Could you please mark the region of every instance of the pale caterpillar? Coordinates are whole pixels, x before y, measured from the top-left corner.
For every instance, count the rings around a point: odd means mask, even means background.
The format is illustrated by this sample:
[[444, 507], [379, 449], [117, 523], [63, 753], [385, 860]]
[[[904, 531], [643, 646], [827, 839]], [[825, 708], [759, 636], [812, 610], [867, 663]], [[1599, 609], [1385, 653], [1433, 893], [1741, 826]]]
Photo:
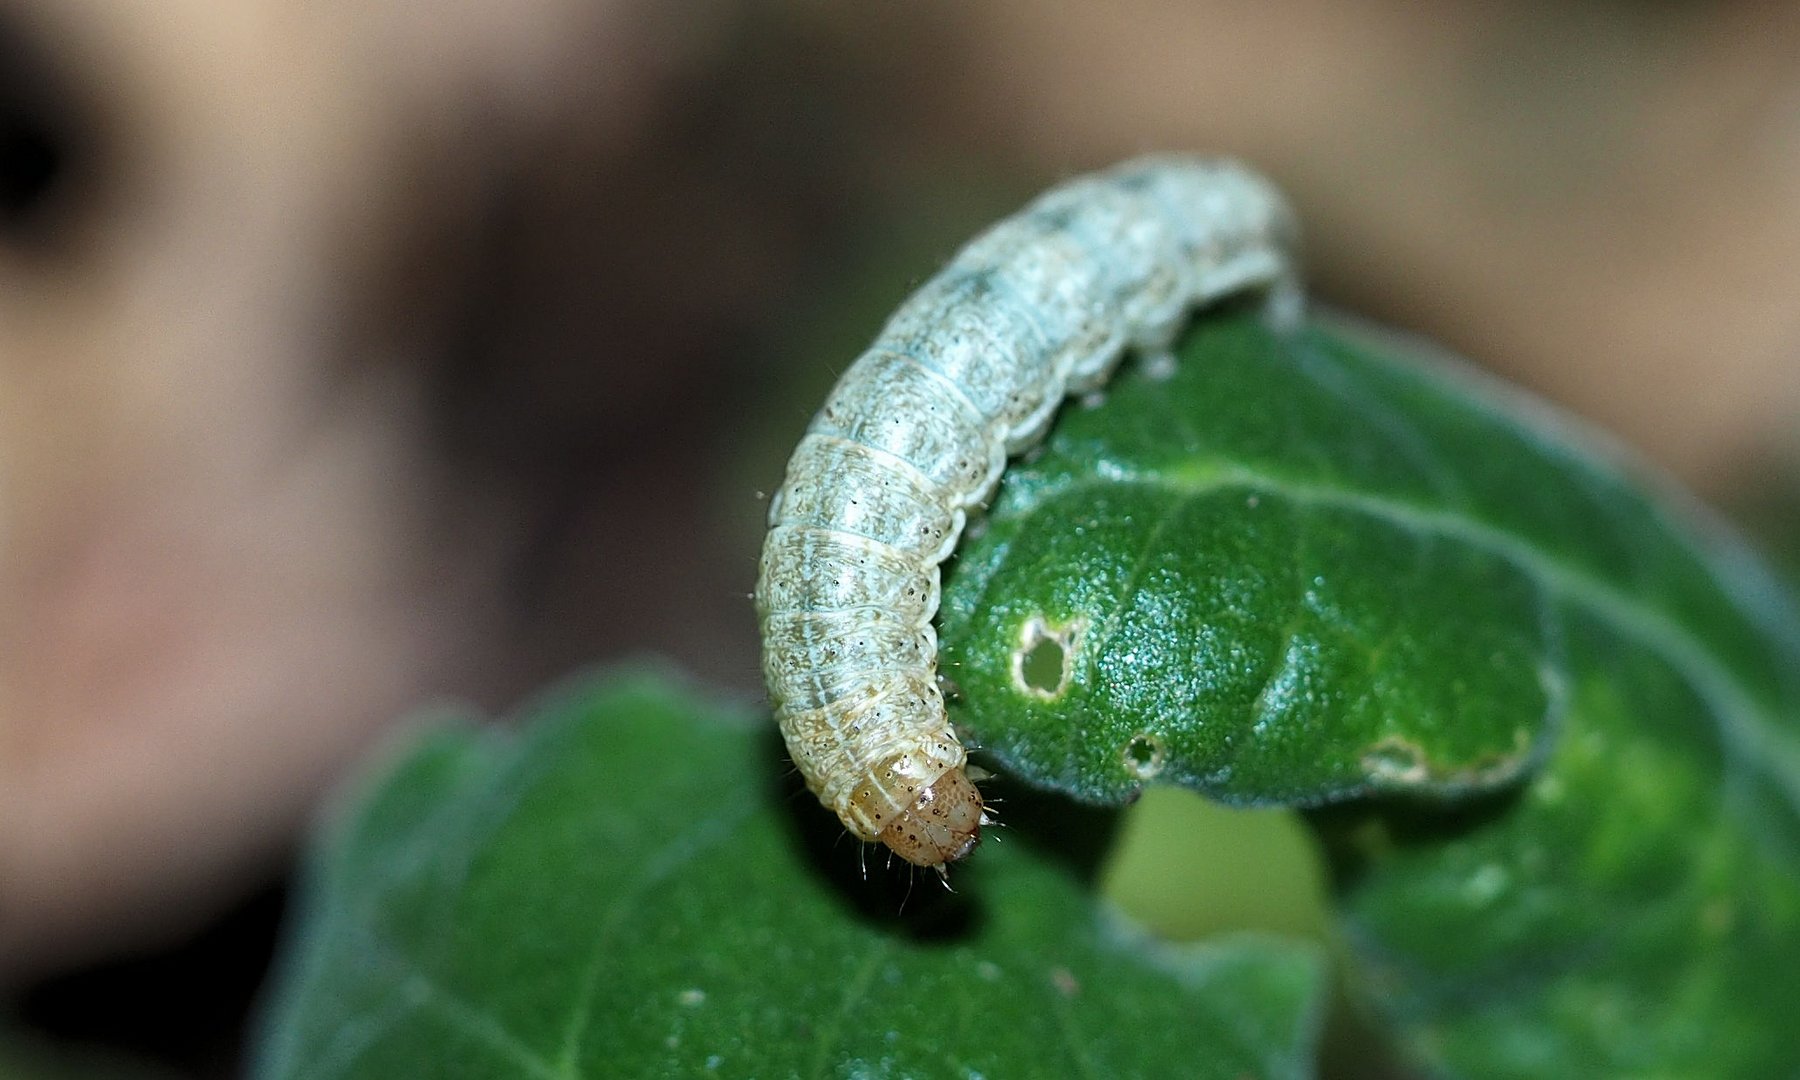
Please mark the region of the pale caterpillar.
[[1191, 309], [1245, 289], [1266, 289], [1270, 319], [1291, 324], [1301, 313], [1292, 217], [1282, 196], [1263, 178], [1232, 161], [1159, 157], [1134, 161], [1059, 185], [976, 238], [901, 306], [872, 344], [844, 373], [790, 458], [784, 483], [772, 500], [756, 592], [766, 684], [790, 754], [811, 790], [862, 841], [880, 840], [911, 863], [939, 869], [971, 851], [987, 818], [936, 681], [939, 566], [954, 549], [969, 513], [984, 505], [1008, 460], [1042, 439], [1061, 400], [1104, 383], [1127, 348], [1165, 350]]

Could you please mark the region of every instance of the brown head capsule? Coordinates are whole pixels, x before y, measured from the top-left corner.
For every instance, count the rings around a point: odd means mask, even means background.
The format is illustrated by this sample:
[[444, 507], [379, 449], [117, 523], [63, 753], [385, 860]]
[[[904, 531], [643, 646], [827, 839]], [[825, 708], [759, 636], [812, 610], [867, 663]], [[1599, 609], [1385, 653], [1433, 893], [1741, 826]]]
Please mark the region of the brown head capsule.
[[981, 794], [959, 767], [948, 772], [923, 790], [911, 806], [899, 814], [879, 836], [879, 840], [908, 862], [922, 867], [939, 869], [968, 855], [979, 842], [981, 825], [986, 821]]

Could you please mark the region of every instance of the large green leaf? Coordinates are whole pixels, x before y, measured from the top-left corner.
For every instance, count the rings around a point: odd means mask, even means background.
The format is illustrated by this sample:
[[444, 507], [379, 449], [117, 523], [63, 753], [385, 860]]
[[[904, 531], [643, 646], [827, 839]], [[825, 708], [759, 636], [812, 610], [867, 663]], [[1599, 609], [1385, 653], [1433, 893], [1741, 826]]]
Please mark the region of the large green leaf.
[[932, 876], [914, 882], [873, 865], [865, 881], [837, 824], [787, 776], [764, 717], [701, 700], [660, 675], [580, 682], [528, 713], [518, 739], [462, 726], [439, 729], [348, 810], [322, 840], [254, 1070], [262, 1078], [730, 1076], [1072, 1076], [1297, 1077], [1310, 1074], [1320, 968], [1309, 948], [1249, 937], [1184, 948], [1159, 944], [1094, 903], [1092, 859], [1108, 835], [1108, 818], [1021, 798], [1018, 842], [989, 845], [947, 895]]
[[1318, 972], [1305, 948], [1243, 937], [1178, 949], [1155, 943], [1094, 902], [1094, 870], [1113, 818], [1077, 805], [1126, 803], [1148, 784], [1178, 783], [1239, 804], [1306, 805], [1328, 848], [1360, 994], [1434, 1070], [1465, 1076], [1776, 1076], [1800, 1061], [1800, 828], [1800, 628], [1790, 598], [1733, 543], [1530, 406], [1404, 345], [1333, 326], [1279, 339], [1247, 315], [1202, 318], [1173, 365], [1128, 365], [1099, 407], [1068, 409], [1043, 452], [1011, 470], [989, 518], [951, 566], [939, 628], [956, 721], [992, 764], [1061, 800], [994, 783], [1010, 828], [961, 868], [954, 897], [875, 868], [866, 883], [832, 819], [777, 770], [781, 754], [755, 716], [703, 703], [652, 679], [578, 686], [533, 712], [517, 740], [457, 727], [431, 739], [325, 836], [258, 1062], [261, 1076], [930, 1075], [1307, 1075]]
[[1363, 989], [1420, 1058], [1463, 1076], [1775, 1076], [1800, 1059], [1800, 862], [1800, 620], [1780, 587], [1728, 539], [1624, 471], [1547, 414], [1440, 360], [1417, 358], [1418, 348], [1338, 326], [1280, 339], [1247, 315], [1204, 318], [1183, 343], [1172, 375], [1155, 363], [1126, 369], [1100, 407], [1065, 414], [1042, 455], [1011, 470], [983, 533], [967, 542], [947, 582], [940, 631], [957, 722], [1007, 772], [1087, 801], [1122, 803], [1148, 783], [1180, 783], [1232, 802], [1315, 805], [1373, 796], [1316, 817], [1330, 846]]

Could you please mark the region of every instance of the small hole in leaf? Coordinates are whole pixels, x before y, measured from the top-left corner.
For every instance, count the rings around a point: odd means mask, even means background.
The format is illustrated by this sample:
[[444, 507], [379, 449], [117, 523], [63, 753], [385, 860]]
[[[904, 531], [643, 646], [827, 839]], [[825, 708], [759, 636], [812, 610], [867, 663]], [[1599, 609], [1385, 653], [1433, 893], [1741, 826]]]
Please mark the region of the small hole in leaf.
[[1042, 638], [1025, 653], [1021, 663], [1021, 678], [1027, 687], [1048, 695], [1057, 693], [1061, 686], [1066, 659], [1066, 655], [1061, 643], [1053, 638]]
[[1421, 747], [1411, 741], [1397, 737], [1388, 737], [1373, 745], [1361, 755], [1360, 763], [1368, 775], [1374, 779], [1410, 784], [1422, 783], [1429, 778], [1429, 760]]
[[1138, 779], [1147, 780], [1152, 779], [1162, 771], [1164, 760], [1164, 749], [1161, 740], [1153, 734], [1141, 733], [1131, 738], [1124, 747], [1122, 755], [1128, 770]]
[[1077, 619], [1060, 626], [1053, 626], [1040, 616], [1032, 616], [1021, 629], [1019, 646], [1013, 653], [1013, 673], [1016, 690], [1043, 700], [1052, 700], [1062, 695], [1068, 687], [1073, 667], [1074, 654], [1086, 624], [1086, 619]]

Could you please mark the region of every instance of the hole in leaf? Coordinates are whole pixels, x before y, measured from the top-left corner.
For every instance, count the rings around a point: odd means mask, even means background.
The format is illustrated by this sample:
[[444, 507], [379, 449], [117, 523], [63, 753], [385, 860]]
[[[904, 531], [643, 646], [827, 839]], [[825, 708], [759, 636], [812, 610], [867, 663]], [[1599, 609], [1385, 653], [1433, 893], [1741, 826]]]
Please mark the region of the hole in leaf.
[[1429, 778], [1428, 759], [1421, 747], [1407, 739], [1391, 736], [1373, 745], [1361, 755], [1360, 763], [1371, 778], [1404, 783], [1421, 783]]
[[1298, 814], [1290, 810], [1230, 808], [1209, 801], [1194, 792], [1169, 786], [1152, 786], [1124, 814], [1121, 831], [1101, 870], [1100, 892], [1157, 936], [1174, 941], [1196, 941], [1231, 932], [1250, 930], [1326, 939], [1329, 925], [1326, 873], [1319, 851]]
[[1060, 688], [1063, 678], [1066, 655], [1061, 643], [1053, 638], [1042, 638], [1025, 653], [1021, 665], [1021, 678], [1029, 688], [1045, 694], [1055, 694]]
[[1152, 779], [1162, 771], [1164, 760], [1164, 750], [1162, 742], [1156, 735], [1149, 733], [1139, 733], [1128, 741], [1122, 752], [1127, 769], [1138, 779], [1147, 780]]
[[1012, 667], [1015, 686], [1020, 692], [1044, 700], [1055, 700], [1067, 690], [1071, 678], [1074, 654], [1087, 621], [1079, 618], [1060, 626], [1053, 626], [1041, 616], [1034, 616], [1021, 627], [1019, 647], [1014, 650]]

